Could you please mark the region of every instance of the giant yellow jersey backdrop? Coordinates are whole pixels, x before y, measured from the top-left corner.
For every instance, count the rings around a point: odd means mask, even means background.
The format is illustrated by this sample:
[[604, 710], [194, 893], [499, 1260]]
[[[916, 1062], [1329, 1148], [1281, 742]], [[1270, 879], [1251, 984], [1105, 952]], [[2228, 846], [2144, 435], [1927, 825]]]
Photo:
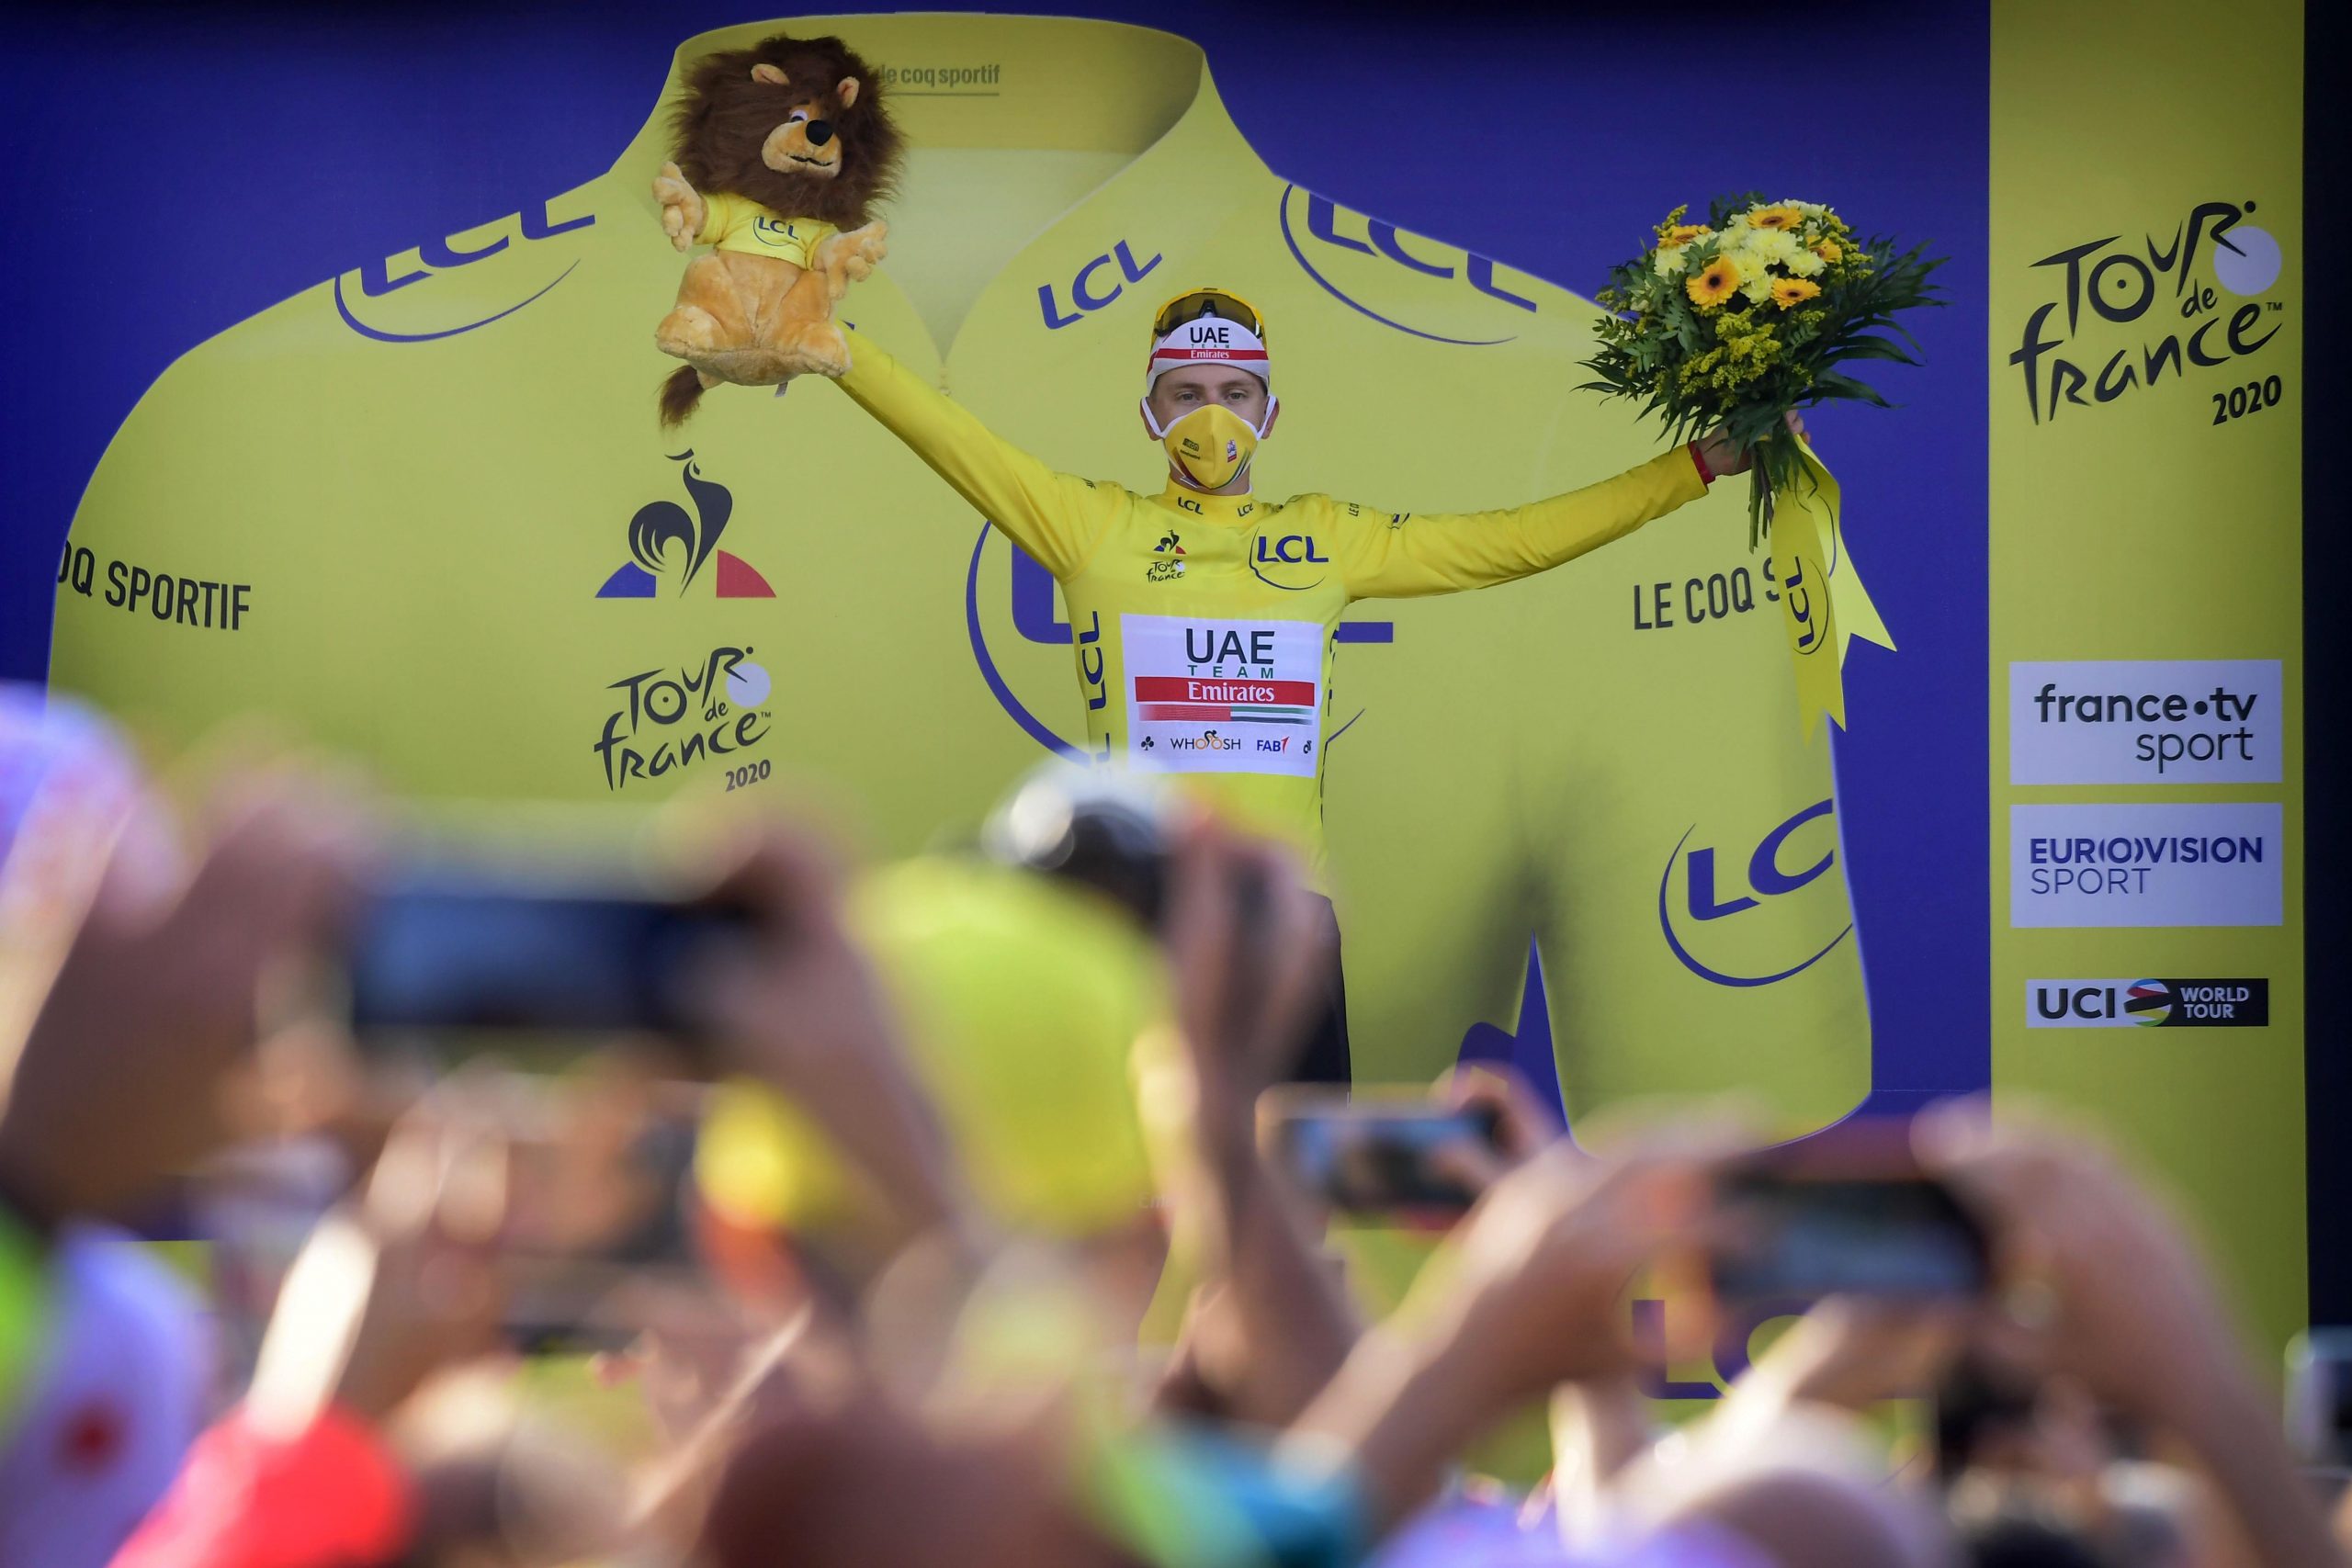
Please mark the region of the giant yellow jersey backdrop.
[[[1087, 734], [1069, 627], [1052, 582], [835, 386], [715, 389], [680, 435], [656, 427], [652, 390], [670, 366], [650, 345], [684, 262], [663, 239], [648, 186], [668, 152], [658, 104], [598, 180], [311, 288], [187, 353], [152, 388], [113, 442], [74, 523], [92, 591], [61, 585], [52, 677], [175, 739], [254, 706], [369, 761], [398, 789], [428, 798], [660, 799], [691, 788], [770, 790], [800, 775], [856, 804], [881, 848], [901, 852], [972, 823], [1021, 768]], [[1358, 604], [1341, 630], [1326, 723], [1326, 837], [1346, 944], [1359, 1077], [1424, 1077], [1451, 1062], [1470, 1023], [1513, 1023], [1532, 932], [1542, 949], [1564, 1090], [1574, 1111], [1640, 1091], [1750, 1089], [1796, 1130], [1834, 1120], [1868, 1090], [1868, 1027], [1825, 745], [1800, 738], [1771, 578], [1749, 549], [1738, 486], [1729, 486], [1544, 577], [1432, 601]], [[1156, 491], [1163, 465], [1135, 413], [1152, 305], [1204, 280], [1238, 289], [1266, 310], [1283, 416], [1254, 470], [1269, 499], [1316, 491], [1402, 513], [1466, 513], [1536, 500], [1630, 469], [1659, 450], [1626, 412], [1576, 390], [1595, 307], [1510, 268], [1335, 206], [1268, 171], [1233, 127], [1193, 44], [1128, 26], [1035, 18], [900, 15], [795, 19], [796, 32], [836, 31], [879, 67], [911, 149], [885, 266], [841, 308], [863, 335], [1052, 468]], [[764, 22], [687, 39], [682, 61], [776, 30]]]

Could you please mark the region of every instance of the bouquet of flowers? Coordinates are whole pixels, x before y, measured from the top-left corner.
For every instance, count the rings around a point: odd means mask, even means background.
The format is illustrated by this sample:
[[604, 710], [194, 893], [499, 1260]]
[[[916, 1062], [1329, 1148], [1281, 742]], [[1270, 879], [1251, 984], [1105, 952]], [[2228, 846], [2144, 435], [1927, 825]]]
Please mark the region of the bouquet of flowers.
[[1944, 302], [1928, 280], [1942, 258], [1926, 258], [1921, 246], [1898, 254], [1888, 239], [1858, 240], [1834, 210], [1814, 202], [1765, 203], [1751, 194], [1715, 200], [1705, 225], [1682, 222], [1687, 208], [1678, 208], [1657, 228], [1655, 243], [1614, 271], [1597, 299], [1609, 313], [1600, 326], [1600, 351], [1584, 365], [1599, 378], [1582, 389], [1635, 400], [1665, 419], [1673, 440], [1687, 440], [1718, 425], [1753, 457], [1750, 501], [1751, 549], [1770, 525], [1772, 498], [1806, 479], [1803, 451], [1783, 420], [1790, 410], [1839, 398], [1889, 406], [1875, 389], [1838, 367], [1849, 361], [1877, 359], [1919, 364], [1917, 344], [1895, 318], [1902, 310]]

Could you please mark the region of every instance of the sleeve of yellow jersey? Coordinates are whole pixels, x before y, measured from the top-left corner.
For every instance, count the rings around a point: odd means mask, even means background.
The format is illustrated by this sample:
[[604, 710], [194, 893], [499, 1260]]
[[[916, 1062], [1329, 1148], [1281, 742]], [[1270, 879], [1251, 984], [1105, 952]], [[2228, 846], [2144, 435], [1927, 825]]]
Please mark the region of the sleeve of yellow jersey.
[[717, 245], [737, 228], [755, 216], [756, 209], [741, 198], [727, 193], [702, 193], [706, 210], [705, 220], [695, 238], [695, 243]]
[[840, 386], [987, 518], [1057, 579], [1070, 576], [1085, 564], [1116, 517], [1121, 491], [1059, 472], [993, 434], [979, 420], [862, 336], [845, 329], [853, 367], [839, 378]]
[[1606, 481], [1517, 507], [1464, 514], [1396, 513], [1305, 497], [1330, 509], [1343, 581], [1351, 598], [1412, 597], [1481, 588], [1541, 572], [1583, 555], [1705, 493], [1706, 488], [1687, 448], [1678, 447]]

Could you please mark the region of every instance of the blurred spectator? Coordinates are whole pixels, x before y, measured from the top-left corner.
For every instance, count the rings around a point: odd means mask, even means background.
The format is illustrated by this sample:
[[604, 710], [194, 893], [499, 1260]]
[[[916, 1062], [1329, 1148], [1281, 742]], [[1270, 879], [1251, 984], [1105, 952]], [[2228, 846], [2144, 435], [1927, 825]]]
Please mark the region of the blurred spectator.
[[56, 1234], [48, 1264], [49, 1325], [0, 1453], [0, 1563], [63, 1568], [101, 1568], [170, 1484], [206, 1416], [211, 1379], [202, 1320], [186, 1286], [123, 1234], [85, 1222], [71, 1222]]

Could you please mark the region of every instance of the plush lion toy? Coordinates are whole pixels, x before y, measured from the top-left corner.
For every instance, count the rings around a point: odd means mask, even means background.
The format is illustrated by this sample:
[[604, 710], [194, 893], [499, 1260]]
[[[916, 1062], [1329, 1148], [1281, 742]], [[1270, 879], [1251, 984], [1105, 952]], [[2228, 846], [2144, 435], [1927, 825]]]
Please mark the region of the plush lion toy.
[[747, 50], [713, 53], [694, 64], [673, 118], [674, 162], [664, 164], [652, 188], [674, 248], [715, 247], [688, 264], [673, 308], [657, 328], [656, 345], [687, 364], [666, 378], [660, 395], [662, 423], [675, 426], [693, 412], [704, 389], [719, 382], [769, 386], [806, 372], [837, 376], [848, 367], [847, 345], [831, 315], [850, 281], [865, 278], [886, 253], [886, 225], [868, 213], [890, 191], [900, 158], [901, 141], [866, 64], [835, 37], [801, 39], [777, 34]]

